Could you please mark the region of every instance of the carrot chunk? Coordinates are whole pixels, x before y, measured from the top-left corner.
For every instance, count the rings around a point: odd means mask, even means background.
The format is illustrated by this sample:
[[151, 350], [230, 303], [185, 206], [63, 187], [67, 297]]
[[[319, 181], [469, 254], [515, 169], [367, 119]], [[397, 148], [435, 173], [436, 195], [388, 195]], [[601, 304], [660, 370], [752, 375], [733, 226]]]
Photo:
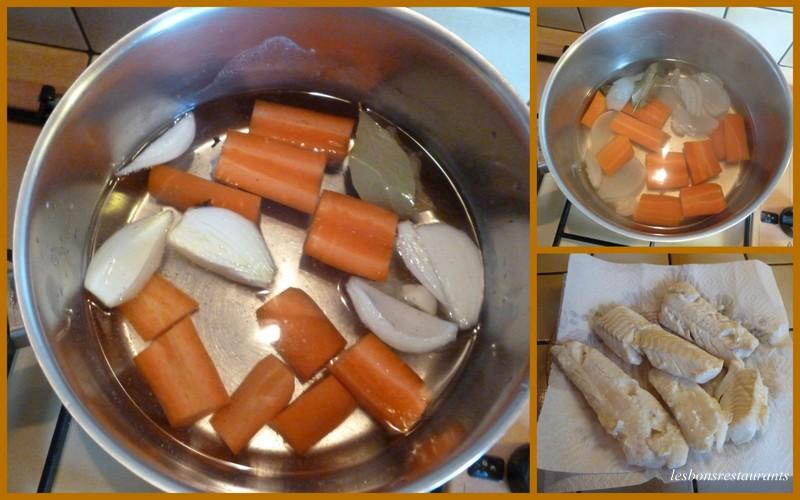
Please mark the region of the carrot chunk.
[[317, 202], [324, 172], [326, 159], [323, 154], [301, 149], [256, 135], [246, 134], [231, 130], [228, 134], [214, 174], [215, 179], [226, 184], [231, 185], [306, 213], [312, 213]]
[[250, 133], [263, 136], [301, 148], [324, 153], [335, 160], [341, 160], [346, 156], [354, 126], [354, 119], [326, 114], [292, 106], [284, 105], [263, 101], [256, 101], [254, 107], [250, 123]]
[[194, 325], [190, 317], [185, 317], [166, 332], [155, 339], [150, 345], [134, 358], [134, 362], [163, 409], [171, 426], [176, 427], [186, 426], [211, 413], [229, 402], [229, 397], [214, 365], [197, 333]]
[[261, 306], [256, 312], [259, 323], [263, 326], [272, 324], [280, 327], [280, 336], [276, 345], [278, 351], [291, 367], [301, 381], [305, 382], [321, 369], [329, 360], [345, 347], [346, 341], [310, 296], [300, 289], [288, 288]]
[[711, 140], [704, 140], [702, 141], [692, 141], [684, 143], [684, 153], [686, 161], [693, 184], [699, 184], [709, 179], [718, 175], [721, 171], [721, 167], [715, 155]]
[[596, 155], [596, 160], [606, 175], [612, 175], [633, 158], [634, 152], [629, 139], [625, 136], [617, 135], [612, 138]]
[[606, 111], [606, 100], [604, 95], [598, 90], [593, 97], [587, 109], [581, 119], [580, 123], [590, 128], [591, 128], [594, 123], [599, 116], [601, 114]]
[[294, 392], [294, 375], [277, 357], [270, 355], [255, 365], [232, 395], [230, 404], [221, 408], [212, 416], [210, 423], [233, 453], [238, 454], [256, 433], [276, 415], [287, 406]]
[[664, 157], [660, 154], [647, 154], [645, 158], [645, 162], [647, 173], [647, 187], [651, 189], [674, 189], [690, 185], [689, 175], [684, 154], [680, 152], [670, 152]]
[[644, 224], [659, 226], [668, 226], [673, 227], [679, 225], [683, 218], [680, 199], [677, 197], [661, 195], [643, 194], [640, 198], [639, 203], [634, 213], [633, 217], [634, 221]]
[[744, 119], [741, 115], [733, 114], [727, 114], [722, 121], [724, 129], [726, 161], [731, 162], [736, 162], [750, 159], [745, 126]]
[[715, 156], [718, 161], [726, 161], [726, 147], [724, 127], [724, 121], [721, 120], [716, 128], [709, 137], [711, 141]]
[[431, 397], [431, 393], [421, 378], [388, 347], [371, 333], [362, 338], [352, 347], [339, 356], [330, 369], [333, 374], [353, 395], [363, 409], [387, 429], [404, 433], [410, 431], [421, 417]]
[[217, 207], [229, 209], [256, 223], [259, 221], [261, 200], [258, 196], [227, 186], [201, 178], [167, 166], [161, 165], [152, 168], [149, 173], [148, 182], [148, 190], [150, 194], [163, 204], [169, 205], [183, 211], [189, 208], [206, 204]]
[[618, 113], [611, 121], [610, 128], [616, 134], [626, 136], [633, 142], [654, 152], [659, 152], [669, 139], [669, 135], [661, 130], [624, 113]]
[[623, 107], [622, 112], [627, 114], [647, 124], [660, 129], [662, 128], [671, 114], [671, 110], [664, 102], [654, 98], [648, 101], [645, 105], [634, 111], [632, 103], [630, 101]]
[[356, 198], [330, 191], [324, 190], [312, 219], [311, 225], [304, 246], [304, 253], [340, 270], [374, 280], [382, 281], [387, 278], [393, 248], [398, 216], [389, 211]]
[[342, 423], [358, 407], [353, 397], [337, 379], [331, 376], [326, 377], [301, 394], [294, 402], [272, 419], [269, 425], [284, 438], [291, 447], [295, 454], [302, 456], [313, 446]]
[[690, 217], [716, 214], [722, 212], [726, 207], [726, 201], [721, 186], [714, 183], [706, 183], [684, 188], [680, 190], [680, 199], [683, 216]]
[[156, 274], [148, 282], [139, 294], [132, 299], [120, 305], [120, 311], [130, 322], [141, 337], [146, 340], [151, 340], [170, 328], [180, 320], [198, 310], [199, 304], [193, 299], [164, 278]]

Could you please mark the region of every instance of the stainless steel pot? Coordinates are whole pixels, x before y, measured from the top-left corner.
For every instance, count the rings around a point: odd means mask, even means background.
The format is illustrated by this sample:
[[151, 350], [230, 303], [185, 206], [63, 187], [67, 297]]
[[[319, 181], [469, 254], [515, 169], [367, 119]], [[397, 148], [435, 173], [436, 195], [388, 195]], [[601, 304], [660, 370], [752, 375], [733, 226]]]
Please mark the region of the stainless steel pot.
[[[791, 96], [786, 81], [768, 52], [752, 37], [731, 23], [710, 15], [689, 9], [665, 8], [648, 8], [630, 11], [611, 18], [586, 32], [560, 57], [542, 92], [538, 113], [539, 141], [548, 168], [559, 187], [569, 200], [590, 218], [610, 230], [629, 237], [662, 242], [679, 242], [711, 235], [733, 226], [755, 210], [769, 196], [790, 160], [792, 148]], [[622, 69], [636, 63], [643, 67], [651, 61], [666, 59], [680, 61], [717, 75], [723, 80], [731, 95], [734, 107], [746, 116], [751, 143], [751, 160], [727, 197], [728, 209], [722, 213], [675, 228], [652, 228], [618, 215], [598, 197], [582, 173], [580, 117], [592, 92]]]
[[[529, 363], [529, 171], [529, 112], [507, 83], [470, 47], [437, 25], [406, 9], [218, 9], [173, 9], [136, 30], [105, 52], [72, 86], [49, 119], [31, 155], [19, 195], [14, 236], [16, 286], [30, 343], [50, 383], [72, 416], [105, 450], [140, 477], [167, 491], [287, 491], [430, 490], [464, 469], [502, 435], [528, 397]], [[483, 251], [486, 276], [485, 300], [481, 326], [462, 373], [444, 392], [432, 414], [409, 436], [388, 440], [356, 442], [306, 461], [263, 453], [244, 465], [214, 455], [187, 434], [181, 440], [150, 418], [126, 391], [128, 378], [137, 376], [130, 360], [104, 348], [82, 298], [82, 280], [95, 235], [98, 206], [122, 222], [136, 209], [124, 196], [106, 198], [113, 163], [132, 153], [150, 134], [186, 110], [221, 97], [286, 88], [321, 92], [365, 103], [417, 137], [442, 164], [468, 208]]]

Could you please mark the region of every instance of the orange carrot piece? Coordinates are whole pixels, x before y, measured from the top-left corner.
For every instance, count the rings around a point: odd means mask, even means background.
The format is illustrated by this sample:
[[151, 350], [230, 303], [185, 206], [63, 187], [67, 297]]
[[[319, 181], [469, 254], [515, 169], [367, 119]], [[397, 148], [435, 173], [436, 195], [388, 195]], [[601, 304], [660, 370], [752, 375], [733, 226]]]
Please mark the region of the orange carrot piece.
[[209, 421], [233, 454], [238, 454], [256, 433], [276, 415], [287, 406], [294, 392], [294, 375], [276, 356], [270, 355], [255, 365], [232, 395], [230, 403], [217, 411]]
[[735, 162], [749, 160], [750, 158], [744, 119], [741, 115], [733, 114], [727, 114], [722, 121], [724, 127], [726, 160], [729, 162]]
[[600, 114], [606, 111], [606, 100], [604, 95], [598, 90], [593, 97], [587, 109], [579, 122], [590, 129]]
[[660, 100], [653, 98], [648, 101], [645, 105], [634, 111], [632, 103], [630, 101], [623, 107], [622, 112], [627, 114], [647, 124], [660, 129], [662, 128], [671, 114], [671, 109]]
[[363, 337], [352, 347], [339, 356], [330, 369], [333, 374], [353, 395], [361, 407], [388, 430], [405, 433], [411, 430], [421, 417], [431, 397], [431, 393], [421, 378], [388, 347], [373, 334], [369, 334]]
[[324, 263], [348, 273], [379, 281], [386, 280], [392, 255], [398, 216], [390, 211], [356, 198], [330, 191], [324, 190], [312, 219], [311, 225], [304, 246], [304, 253]]
[[690, 185], [689, 175], [684, 154], [680, 152], [668, 152], [665, 158], [659, 154], [647, 154], [645, 158], [645, 162], [647, 173], [647, 187], [650, 189], [674, 189]]
[[355, 399], [335, 377], [327, 376], [301, 394], [294, 402], [272, 419], [269, 425], [284, 438], [291, 447], [294, 453], [302, 456], [313, 446], [337, 427], [356, 409], [357, 405]]
[[194, 325], [190, 317], [185, 317], [166, 332], [154, 340], [150, 345], [134, 358], [134, 362], [163, 409], [171, 426], [176, 427], [186, 426], [211, 413], [229, 403], [229, 397], [214, 365], [197, 333]]
[[726, 161], [726, 147], [724, 127], [724, 121], [720, 120], [717, 128], [713, 131], [709, 137], [711, 141], [715, 156], [718, 161]]
[[280, 336], [275, 347], [303, 383], [319, 371], [329, 360], [345, 347], [346, 341], [309, 295], [297, 288], [288, 288], [258, 308], [256, 312], [259, 323], [264, 326], [272, 324], [280, 327]]
[[619, 113], [611, 120], [610, 129], [616, 134], [626, 136], [633, 142], [641, 146], [654, 152], [659, 152], [669, 139], [669, 135], [661, 130], [624, 113]]
[[721, 171], [721, 166], [716, 158], [711, 140], [704, 140], [702, 141], [690, 141], [684, 143], [684, 153], [686, 161], [693, 184], [699, 184], [709, 179], [718, 175]]
[[625, 136], [617, 135], [612, 138], [596, 155], [597, 162], [606, 175], [612, 175], [617, 172], [620, 168], [633, 158], [634, 152], [629, 139]]
[[148, 282], [139, 294], [132, 299], [120, 305], [120, 311], [130, 322], [141, 337], [145, 340], [151, 340], [170, 328], [180, 320], [198, 310], [199, 304], [193, 299], [164, 278], [156, 274]]
[[292, 106], [284, 105], [263, 101], [256, 101], [254, 107], [250, 123], [250, 133], [263, 136], [301, 148], [324, 153], [335, 160], [341, 160], [346, 156], [354, 126], [354, 119], [326, 114]]
[[261, 200], [258, 196], [227, 186], [163, 165], [159, 165], [150, 170], [148, 180], [148, 192], [159, 201], [183, 211], [189, 208], [206, 204], [231, 210], [256, 223], [260, 221], [260, 212]]
[[225, 183], [307, 213], [313, 212], [317, 202], [324, 172], [326, 160], [324, 154], [301, 149], [256, 135], [246, 134], [231, 130], [228, 134], [214, 174], [216, 180]]
[[680, 198], [682, 210], [684, 217], [689, 217], [718, 214], [726, 209], [726, 201], [721, 186], [714, 183], [705, 183], [684, 188], [680, 190]]
[[661, 195], [643, 194], [640, 198], [639, 203], [634, 213], [633, 220], [639, 223], [657, 226], [668, 226], [673, 227], [679, 225], [683, 218], [680, 199], [677, 197]]

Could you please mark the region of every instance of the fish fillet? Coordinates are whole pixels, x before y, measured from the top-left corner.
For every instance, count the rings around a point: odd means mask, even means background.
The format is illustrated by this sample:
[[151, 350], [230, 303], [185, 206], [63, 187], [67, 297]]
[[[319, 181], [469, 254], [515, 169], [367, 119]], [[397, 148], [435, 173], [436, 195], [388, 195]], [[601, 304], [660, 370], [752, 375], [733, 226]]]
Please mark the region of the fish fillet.
[[592, 330], [610, 349], [622, 359], [631, 364], [638, 365], [642, 362], [641, 352], [638, 346], [638, 334], [639, 330], [652, 324], [646, 319], [626, 306], [616, 306], [603, 313], [597, 313], [594, 317], [592, 323]]
[[691, 449], [700, 452], [707, 452], [713, 449], [721, 450], [725, 441], [731, 415], [723, 411], [718, 401], [711, 396], [695, 382], [675, 376], [660, 370], [651, 370], [648, 375], [648, 379], [670, 409], [678, 424], [683, 435]]
[[768, 404], [768, 388], [764, 385], [759, 371], [755, 368], [746, 368], [740, 360], [733, 360], [729, 365], [727, 374], [717, 388], [715, 395], [719, 400], [722, 410], [731, 413], [732, 419], [728, 431], [728, 438], [735, 444], [742, 444], [752, 440], [756, 433], [765, 430], [768, 422], [769, 413]]
[[744, 358], [750, 355], [759, 345], [759, 340], [737, 322], [723, 315], [711, 304], [688, 282], [679, 282], [670, 286], [662, 304], [659, 314], [659, 322], [666, 328], [693, 342], [710, 353], [723, 359]]
[[653, 324], [641, 330], [638, 336], [640, 349], [654, 367], [676, 376], [685, 378], [698, 383], [705, 383], [717, 376], [723, 367], [724, 361], [712, 355], [681, 337], [668, 332], [657, 325]]
[[676, 468], [685, 465], [688, 453], [688, 446], [674, 420], [651, 394], [639, 386], [638, 382], [629, 376], [599, 351], [579, 342], [571, 341], [564, 344], [551, 346], [551, 352], [557, 363], [582, 394], [595, 413], [605, 431], [618, 440], [629, 464], [649, 468], [671, 467]]

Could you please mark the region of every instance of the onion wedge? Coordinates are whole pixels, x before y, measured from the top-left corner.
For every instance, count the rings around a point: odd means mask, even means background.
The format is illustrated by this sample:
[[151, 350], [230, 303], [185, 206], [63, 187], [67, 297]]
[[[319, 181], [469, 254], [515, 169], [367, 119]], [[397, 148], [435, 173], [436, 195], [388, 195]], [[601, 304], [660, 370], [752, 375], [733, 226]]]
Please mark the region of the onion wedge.
[[449, 319], [457, 323], [460, 329], [471, 328], [477, 324], [483, 300], [484, 286], [483, 264], [480, 250], [467, 234], [444, 223], [423, 224], [415, 226], [407, 220], [398, 225], [397, 250], [407, 267], [420, 283], [430, 291], [444, 307]]
[[105, 241], [93, 255], [88, 267], [84, 281], [84, 287], [102, 302], [106, 307], [113, 308], [136, 296], [144, 287], [161, 264], [166, 244], [167, 234], [173, 221], [173, 211], [165, 210], [161, 212], [124, 226]]
[[123, 176], [173, 160], [183, 154], [195, 139], [196, 125], [193, 113], [190, 112], [182, 117], [170, 128], [149, 144], [135, 156], [133, 160], [116, 172], [115, 176]]
[[453, 341], [456, 337], [458, 329], [457, 325], [421, 311], [377, 289], [361, 278], [351, 276], [346, 285], [346, 289], [360, 320], [385, 343], [397, 350], [410, 353], [426, 353], [439, 348]]
[[275, 266], [271, 255], [259, 230], [253, 222], [232, 211], [216, 207], [202, 207], [188, 210], [175, 228], [169, 233], [168, 244], [191, 261], [198, 265], [238, 283], [265, 289], [272, 281], [275, 273]]

